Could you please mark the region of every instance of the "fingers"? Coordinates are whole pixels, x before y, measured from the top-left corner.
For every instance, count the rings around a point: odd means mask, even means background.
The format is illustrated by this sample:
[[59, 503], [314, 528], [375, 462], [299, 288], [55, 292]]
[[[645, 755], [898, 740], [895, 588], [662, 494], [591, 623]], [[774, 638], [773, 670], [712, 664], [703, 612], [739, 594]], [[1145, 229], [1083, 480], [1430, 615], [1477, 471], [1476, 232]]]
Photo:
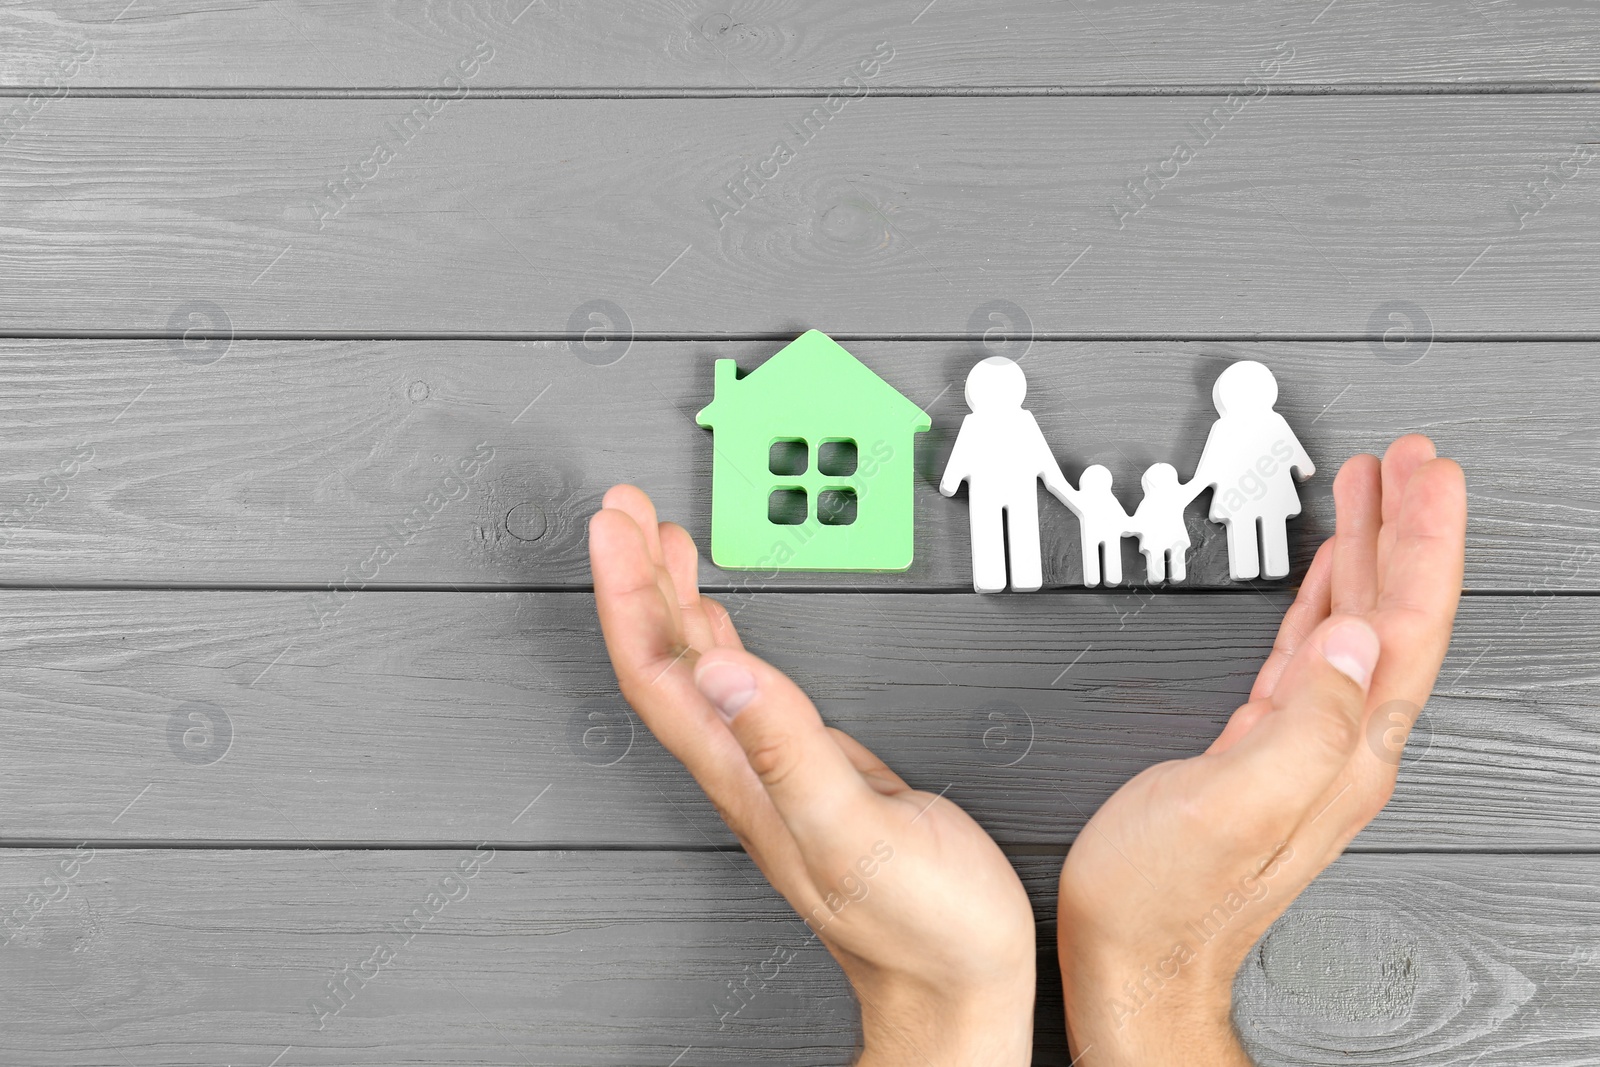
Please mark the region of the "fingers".
[[685, 529], [676, 523], [664, 522], [658, 524], [658, 532], [665, 566], [672, 579], [680, 607], [692, 607], [698, 599], [698, 574], [699, 552], [691, 537]]
[[1294, 602], [1285, 614], [1270, 654], [1260, 671], [1250, 693], [1251, 702], [1270, 695], [1295, 652], [1309, 635], [1330, 613], [1330, 597], [1333, 557], [1333, 539], [1329, 538], [1319, 547]]
[[702, 651], [717, 646], [743, 647], [728, 611], [719, 603], [698, 593], [699, 552], [688, 532], [675, 523], [661, 523], [659, 527], [664, 555], [688, 641], [695, 648]]
[[1260, 812], [1277, 826], [1292, 828], [1345, 768], [1361, 743], [1368, 687], [1379, 656], [1379, 637], [1372, 627], [1360, 617], [1335, 615], [1322, 623], [1292, 660], [1270, 698], [1273, 711], [1220, 758], [1224, 769], [1217, 779], [1223, 787], [1248, 796], [1239, 807]]
[[[804, 883], [804, 866], [792, 841], [740, 747], [693, 682], [693, 666], [698, 657], [678, 629], [677, 607], [667, 599], [673, 584], [651, 557], [645, 531], [637, 518], [653, 519], [654, 511], [642, 495], [607, 493], [607, 501], [623, 500], [628, 509], [606, 507], [590, 520], [590, 549], [597, 607], [608, 650], [622, 693], [660, 743], [685, 766], [773, 884], [786, 894]], [[708, 623], [710, 628], [732, 636], [726, 613], [716, 604], [721, 623]], [[681, 574], [682, 558], [673, 560]], [[671, 550], [681, 556], [682, 545]], [[668, 533], [669, 546], [677, 535]]]
[[1421, 465], [1437, 456], [1432, 440], [1420, 434], [1410, 434], [1397, 439], [1385, 452], [1382, 463], [1382, 515], [1383, 527], [1379, 537], [1378, 558], [1380, 575], [1384, 572], [1395, 538], [1395, 525], [1398, 519], [1406, 485]]
[[[677, 665], [689, 650], [679, 631], [676, 609], [664, 596], [657, 568], [650, 558], [646, 535], [629, 512], [606, 507], [590, 520], [589, 545], [597, 609], [609, 654], [624, 694], [632, 703], [643, 685], [662, 677]], [[687, 670], [680, 675], [680, 686], [688, 680]]]
[[1382, 462], [1382, 493], [1383, 497], [1382, 520], [1386, 525], [1398, 519], [1404, 489], [1418, 468], [1437, 455], [1432, 439], [1420, 434], [1409, 434], [1396, 439], [1385, 452]]
[[706, 597], [701, 597], [701, 604], [709, 620], [716, 645], [743, 649], [743, 645], [728, 611], [721, 603]]
[[690, 534], [678, 524], [667, 522], [659, 525], [662, 548], [688, 641], [695, 648], [702, 651], [717, 646], [743, 647], [729, 614], [720, 603], [700, 595], [698, 588], [699, 552]]
[[804, 853], [832, 844], [852, 828], [875, 795], [827, 729], [809, 698], [782, 673], [750, 653], [721, 647], [702, 656], [695, 672], [695, 684], [726, 722], [775, 807]]
[[[618, 508], [604, 508], [590, 520], [590, 552], [597, 610], [607, 649], [623, 695], [656, 737], [679, 759], [719, 804], [734, 804], [740, 776], [730, 776], [724, 768], [740, 755], [693, 682], [693, 667], [698, 655], [682, 633], [677, 605], [667, 598], [672, 584], [650, 558], [646, 536], [633, 515], [640, 512], [636, 506], [633, 514]], [[746, 787], [755, 787], [745, 771]]]
[[1419, 467], [1407, 485], [1396, 521], [1394, 555], [1386, 575], [1378, 609], [1407, 608], [1437, 613], [1453, 611], [1460, 594], [1466, 523], [1466, 494], [1464, 474], [1454, 460], [1433, 459]]
[[1407, 484], [1395, 526], [1395, 536], [1374, 621], [1384, 638], [1385, 655], [1373, 688], [1377, 700], [1405, 700], [1419, 706], [1426, 701], [1447, 648], [1462, 586], [1466, 514], [1466, 488], [1460, 466], [1449, 459], [1431, 459], [1419, 467]]
[[709, 650], [718, 643], [715, 629], [698, 593], [699, 553], [691, 537], [685, 529], [675, 523], [666, 522], [659, 524], [659, 534], [666, 568], [670, 577], [687, 644], [699, 651]]
[[1382, 488], [1380, 462], [1371, 455], [1361, 454], [1348, 459], [1335, 477], [1336, 531], [1334, 542], [1330, 596], [1331, 611], [1336, 614], [1365, 615], [1375, 608], [1378, 590], [1378, 540], [1382, 519]]
[[642, 490], [633, 485], [619, 484], [607, 491], [602, 501], [602, 509], [620, 510], [632, 518], [642, 533], [650, 562], [657, 566], [663, 565], [664, 561], [659, 535], [657, 515], [651, 500]]
[[[673, 633], [681, 639], [682, 629], [676, 595], [671, 587], [671, 579], [665, 566], [655, 509], [649, 497], [635, 485], [619, 484], [607, 491], [602, 502], [602, 510], [618, 511], [632, 519], [640, 531], [647, 559], [654, 570], [654, 579], [668, 605]], [[593, 570], [595, 558], [591, 542], [591, 566]]]

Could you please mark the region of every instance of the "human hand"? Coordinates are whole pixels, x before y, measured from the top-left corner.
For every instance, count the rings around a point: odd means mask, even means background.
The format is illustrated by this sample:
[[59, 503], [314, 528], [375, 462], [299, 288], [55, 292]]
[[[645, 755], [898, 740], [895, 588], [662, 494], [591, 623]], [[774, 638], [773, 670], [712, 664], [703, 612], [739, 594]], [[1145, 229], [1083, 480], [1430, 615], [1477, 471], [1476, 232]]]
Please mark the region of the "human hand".
[[1344, 465], [1334, 483], [1336, 534], [1320, 548], [1249, 696], [1204, 755], [1151, 767], [1123, 786], [1090, 821], [1069, 851], [1059, 886], [1059, 944], [1070, 1044], [1080, 1067], [1181, 1063], [1197, 1067], [1249, 1065], [1230, 1023], [1232, 985], [1239, 965], [1265, 930], [1381, 809], [1394, 789], [1400, 752], [1384, 747], [1397, 723], [1407, 733], [1430, 693], [1447, 647], [1462, 582], [1466, 503], [1463, 473], [1453, 461], [1437, 458], [1428, 438], [1413, 434], [1395, 441], [1382, 460], [1359, 454]]
[[814, 705], [784, 674], [743, 649], [726, 609], [697, 592], [698, 553], [686, 530], [658, 521], [649, 498], [633, 485], [612, 487], [588, 529], [598, 615], [622, 693], [657, 738], [689, 770], [761, 871], [803, 918], [840, 964], [860, 998], [866, 1065], [1027, 1064], [1031, 1053], [1036, 943], [1030, 901], [1008, 861], [978, 824], [947, 799], [912, 789], [857, 741], [824, 725]]

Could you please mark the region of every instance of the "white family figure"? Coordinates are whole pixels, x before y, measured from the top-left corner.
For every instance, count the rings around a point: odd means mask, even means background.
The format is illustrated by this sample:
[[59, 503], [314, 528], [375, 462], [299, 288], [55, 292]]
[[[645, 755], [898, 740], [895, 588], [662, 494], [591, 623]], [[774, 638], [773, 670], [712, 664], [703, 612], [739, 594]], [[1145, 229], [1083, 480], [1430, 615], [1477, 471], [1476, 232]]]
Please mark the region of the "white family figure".
[[[1212, 426], [1190, 485], [1194, 496], [1207, 487], [1213, 488], [1210, 518], [1226, 527], [1231, 577], [1237, 580], [1257, 577], [1282, 578], [1290, 571], [1286, 521], [1301, 511], [1295, 478], [1304, 481], [1314, 475], [1315, 466], [1286, 421], [1273, 407], [1278, 395], [1277, 383], [1269, 368], [1257, 361], [1241, 361], [1226, 367], [1213, 386], [1213, 402], [1220, 417]], [[1258, 558], [1258, 528], [1261, 552]]]
[[[1143, 499], [1130, 517], [1113, 494], [1111, 471], [1098, 464], [1085, 469], [1075, 490], [1064, 476], [1032, 414], [1021, 406], [1026, 394], [1026, 377], [1015, 362], [999, 356], [982, 360], [967, 376], [965, 395], [971, 413], [964, 418], [939, 486], [942, 495], [953, 496], [963, 480], [968, 484], [974, 588], [981, 593], [1005, 590], [1009, 547], [1011, 590], [1034, 591], [1043, 585], [1036, 492], [1039, 480], [1074, 513], [1079, 522], [1084, 585], [1121, 584], [1121, 540], [1137, 536], [1149, 582], [1184, 581], [1189, 540], [1183, 510], [1204, 488], [1214, 489], [1210, 519], [1226, 525], [1231, 575], [1236, 579], [1285, 576], [1289, 569], [1286, 520], [1301, 511], [1293, 477], [1303, 480], [1315, 473], [1313, 464], [1283, 418], [1273, 409], [1278, 389], [1269, 368], [1255, 361], [1232, 363], [1215, 382], [1213, 400], [1220, 417], [1211, 430], [1193, 479], [1182, 484], [1172, 464], [1156, 463], [1142, 474]], [[1258, 528], [1264, 564], [1257, 564]]]
[[1108, 468], [1097, 464], [1086, 468], [1080, 478], [1080, 489], [1056, 494], [1078, 518], [1082, 556], [1083, 580], [1086, 586], [1095, 586], [1101, 583], [1103, 557], [1103, 574], [1106, 585], [1116, 585], [1121, 583], [1121, 540], [1132, 532], [1131, 521], [1112, 491], [1113, 478]]
[[1031, 413], [1021, 407], [1027, 388], [1024, 372], [1013, 360], [997, 356], [984, 359], [970, 370], [965, 386], [965, 398], [971, 413], [965, 417], [940, 483], [940, 493], [953, 497], [963, 479], [968, 482], [970, 531], [975, 591], [998, 592], [1007, 588], [1007, 546], [1010, 550], [1011, 588], [1015, 591], [1033, 591], [1043, 586], [1036, 486], [1041, 479], [1057, 495], [1073, 493]]
[[1186, 579], [1186, 554], [1191, 544], [1183, 514], [1185, 508], [1198, 492], [1192, 482], [1188, 485], [1180, 484], [1176, 469], [1168, 463], [1156, 463], [1146, 470], [1141, 479], [1144, 495], [1132, 519], [1132, 529], [1139, 539], [1139, 547], [1146, 560], [1147, 580], [1154, 585], [1169, 578], [1175, 583]]

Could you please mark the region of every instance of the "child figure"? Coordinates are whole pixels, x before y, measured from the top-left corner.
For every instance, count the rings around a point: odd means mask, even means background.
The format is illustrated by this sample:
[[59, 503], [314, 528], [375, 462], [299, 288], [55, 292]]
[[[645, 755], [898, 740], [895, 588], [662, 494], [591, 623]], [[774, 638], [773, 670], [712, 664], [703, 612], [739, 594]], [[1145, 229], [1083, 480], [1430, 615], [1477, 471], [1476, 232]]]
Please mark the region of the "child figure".
[[1146, 469], [1141, 480], [1144, 495], [1132, 518], [1131, 530], [1139, 539], [1139, 547], [1146, 560], [1148, 582], [1155, 584], [1167, 579], [1166, 555], [1170, 552], [1170, 577], [1173, 582], [1182, 582], [1186, 576], [1186, 553], [1191, 543], [1182, 512], [1198, 491], [1180, 483], [1176, 469], [1168, 463], [1157, 463]]
[[1080, 479], [1078, 491], [1070, 494], [1055, 493], [1079, 517], [1084, 585], [1092, 587], [1101, 583], [1101, 555], [1104, 548], [1104, 580], [1106, 585], [1118, 585], [1122, 580], [1121, 557], [1121, 539], [1133, 532], [1130, 519], [1112, 492], [1112, 474], [1105, 466], [1097, 464], [1085, 469]]

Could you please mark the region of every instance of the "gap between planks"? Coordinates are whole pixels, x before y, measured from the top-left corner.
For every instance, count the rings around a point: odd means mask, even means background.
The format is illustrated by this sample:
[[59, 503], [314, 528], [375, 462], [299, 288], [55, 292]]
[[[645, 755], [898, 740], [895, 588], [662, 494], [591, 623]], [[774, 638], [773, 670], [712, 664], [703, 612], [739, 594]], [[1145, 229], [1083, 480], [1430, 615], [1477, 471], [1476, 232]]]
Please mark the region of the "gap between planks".
[[[908, 86], [868, 89], [867, 96], [894, 98], [1125, 97], [1225, 97], [1231, 94], [1254, 95], [1256, 88], [1239, 83], [997, 86]], [[465, 95], [475, 99], [510, 100], [784, 99], [824, 99], [837, 92], [836, 87], [657, 87], [526, 87], [473, 88]], [[1600, 93], [1600, 83], [1580, 81], [1518, 82], [1466, 84], [1422, 81], [1282, 84], [1270, 87], [1271, 95], [1316, 97], [1333, 96], [1472, 96], [1589, 95]], [[165, 87], [104, 86], [73, 89], [73, 97], [111, 99], [304, 99], [325, 100], [422, 99], [439, 91], [437, 86], [395, 87]], [[39, 85], [0, 86], [0, 100], [53, 91], [52, 87]]]
[[[362, 852], [468, 851], [485, 845], [504, 852], [569, 854], [576, 853], [699, 854], [745, 854], [745, 850], [737, 844], [719, 845], [713, 843], [666, 846], [611, 844], [558, 845], [545, 843], [489, 840], [427, 840], [396, 842], [352, 840], [154, 839], [105, 839], [66, 837], [14, 838], [0, 839], [0, 851], [55, 850], [83, 847], [114, 851]], [[1341, 855], [1400, 857], [1419, 856], [1504, 856], [1581, 857], [1600, 856], [1600, 848], [1570, 848], [1554, 846], [1449, 848], [1438, 847], [1350, 845]], [[1065, 858], [1071, 844], [1024, 844], [996, 842], [1002, 853], [1011, 858]]]
[[[29, 592], [248, 592], [271, 593], [320, 592], [346, 588], [340, 583], [270, 583], [112, 581], [0, 582], [0, 591]], [[1135, 582], [1109, 587], [1051, 586], [1025, 594], [1030, 597], [1051, 596], [1098, 596], [1112, 598], [1141, 593], [1183, 596], [1228, 596], [1285, 594], [1298, 591], [1298, 583], [1285, 583], [1217, 586], [1153, 586]], [[592, 585], [530, 584], [471, 582], [361, 584], [348, 588], [355, 593], [523, 594], [556, 594], [593, 595]], [[1501, 589], [1478, 587], [1461, 589], [1461, 597], [1504, 598], [1600, 597], [1600, 589], [1520, 588]], [[786, 584], [753, 590], [756, 595], [822, 595], [861, 596], [864, 592], [855, 586]], [[959, 595], [973, 592], [969, 583], [945, 585], [879, 586], [866, 590], [866, 595]], [[700, 582], [699, 592], [706, 595], [751, 594], [752, 590], [735, 579], [731, 585]]]
[[[91, 340], [126, 341], [220, 340], [244, 342], [536, 342], [565, 343], [592, 340], [595, 336], [563, 332], [457, 331], [209, 331], [193, 330], [182, 333], [157, 330], [0, 330], [0, 340]], [[1283, 334], [1267, 332], [1244, 334], [1201, 334], [1069, 333], [1040, 331], [1027, 334], [1029, 343], [1209, 344], [1214, 343], [1257, 344], [1354, 344], [1383, 339], [1376, 334]], [[1488, 331], [1436, 332], [1430, 338], [1431, 345], [1536, 344], [1600, 344], [1600, 331], [1573, 331], [1532, 334]], [[795, 331], [718, 333], [707, 331], [651, 332], [617, 332], [604, 334], [605, 338], [626, 336], [630, 341], [699, 344], [746, 342], [786, 343], [795, 339]], [[828, 335], [838, 343], [983, 343], [982, 335], [963, 333], [839, 333]]]

